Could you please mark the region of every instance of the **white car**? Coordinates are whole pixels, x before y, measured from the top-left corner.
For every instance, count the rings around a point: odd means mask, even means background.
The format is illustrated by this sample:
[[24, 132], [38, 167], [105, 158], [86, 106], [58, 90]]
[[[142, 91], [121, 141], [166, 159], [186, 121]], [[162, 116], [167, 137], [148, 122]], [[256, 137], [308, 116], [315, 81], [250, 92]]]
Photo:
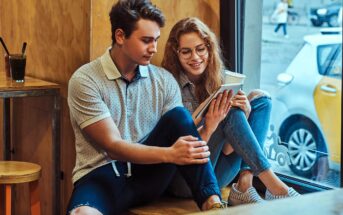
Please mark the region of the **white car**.
[[308, 35], [304, 37], [304, 45], [292, 61], [284, 73], [279, 74], [277, 79], [280, 86], [273, 97], [273, 107], [271, 123], [275, 129], [275, 133], [279, 135], [282, 145], [287, 147], [290, 160], [289, 167], [296, 175], [307, 177], [314, 177], [319, 160], [329, 163], [330, 167], [339, 171], [341, 139], [341, 91], [342, 69], [342, 37], [341, 32], [337, 34], [331, 31], [327, 34]]

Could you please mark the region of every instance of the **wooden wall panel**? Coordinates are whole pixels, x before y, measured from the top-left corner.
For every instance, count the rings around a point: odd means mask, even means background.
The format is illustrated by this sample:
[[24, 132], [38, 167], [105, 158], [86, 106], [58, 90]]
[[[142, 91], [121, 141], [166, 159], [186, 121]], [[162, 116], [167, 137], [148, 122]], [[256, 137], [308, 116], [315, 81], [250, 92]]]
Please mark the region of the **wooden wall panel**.
[[[69, 78], [77, 68], [102, 54], [111, 44], [111, 36], [109, 19], [108, 15], [112, 5], [118, 0], [58, 0], [54, 1], [46, 0], [0, 0], [0, 34], [4, 39], [11, 52], [19, 52], [23, 41], [28, 41], [27, 54], [27, 75], [61, 84], [61, 111], [62, 115], [61, 122], [61, 168], [64, 173], [64, 179], [61, 184], [61, 214], [64, 214], [72, 189], [71, 174], [75, 161], [74, 135], [69, 120], [69, 113], [66, 100], [67, 96], [67, 86]], [[17, 107], [13, 109], [14, 117], [14, 143], [18, 148], [15, 155], [15, 159], [36, 162], [43, 166], [43, 176], [40, 182], [42, 189], [41, 199], [43, 199], [42, 214], [52, 214], [50, 194], [51, 180], [49, 170], [51, 158], [50, 154], [51, 142], [51, 99], [39, 98], [25, 98], [13, 102]], [[162, 30], [157, 53], [152, 62], [158, 66], [162, 58], [165, 41], [172, 26], [177, 20], [189, 16], [197, 16], [206, 23], [219, 35], [219, 0], [151, 0], [165, 13], [167, 20], [166, 26]], [[16, 195], [18, 202], [17, 214], [27, 214], [27, 206], [25, 202], [27, 195]], [[0, 63], [0, 71], [4, 68], [2, 57]], [[26, 188], [19, 187], [19, 192], [24, 192]], [[0, 54], [4, 53], [1, 48]]]
[[219, 1], [207, 0], [177, 0], [179, 1], [171, 0], [154, 0], [153, 2], [164, 12], [166, 19], [166, 25], [161, 31], [161, 37], [159, 41], [157, 54], [154, 57], [152, 61], [153, 64], [160, 65], [163, 57], [165, 43], [169, 35], [169, 33], [173, 25], [178, 21], [183, 18], [194, 16], [197, 17], [203, 21], [219, 36]]
[[101, 0], [103, 1], [95, 0], [91, 0], [91, 37], [91, 45], [90, 43], [91, 50], [90, 54], [91, 60], [95, 59], [103, 54], [107, 48], [111, 46], [111, 27], [109, 17], [109, 13], [113, 4], [117, 2], [117, 0]]
[[[7, 44], [10, 52], [19, 52], [23, 41], [27, 41], [27, 74], [34, 77], [55, 82], [61, 85], [62, 100], [61, 139], [61, 167], [65, 174], [66, 180], [61, 181], [62, 203], [61, 208], [63, 213], [72, 188], [70, 177], [75, 161], [74, 137], [70, 125], [68, 108], [66, 104], [67, 84], [70, 77], [77, 68], [89, 61], [90, 49], [89, 45], [90, 39], [90, 0], [58, 0], [54, 1], [46, 0], [1, 0], [0, 7], [0, 34]], [[52, 103], [50, 99], [38, 98], [29, 98], [14, 102], [16, 106], [13, 110], [14, 116], [13, 120], [15, 137], [14, 142], [18, 149], [14, 159], [36, 162], [43, 166], [43, 176], [39, 183], [42, 188], [42, 214], [52, 214], [51, 190], [51, 155], [51, 123]], [[21, 196], [17, 194], [16, 214], [28, 214], [25, 202]], [[2, 58], [0, 64], [0, 70], [4, 69]]]

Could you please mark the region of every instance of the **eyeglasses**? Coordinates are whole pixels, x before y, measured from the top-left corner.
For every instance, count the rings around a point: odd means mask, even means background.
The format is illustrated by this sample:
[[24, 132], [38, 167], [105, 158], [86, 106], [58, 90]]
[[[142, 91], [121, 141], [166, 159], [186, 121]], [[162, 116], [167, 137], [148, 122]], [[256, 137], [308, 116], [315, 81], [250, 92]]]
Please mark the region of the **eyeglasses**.
[[204, 55], [208, 54], [208, 49], [209, 45], [207, 44], [201, 44], [192, 49], [190, 48], [182, 48], [177, 50], [177, 52], [182, 59], [187, 60], [191, 58], [192, 56], [193, 51], [194, 49], [196, 53], [199, 57], [206, 56]]

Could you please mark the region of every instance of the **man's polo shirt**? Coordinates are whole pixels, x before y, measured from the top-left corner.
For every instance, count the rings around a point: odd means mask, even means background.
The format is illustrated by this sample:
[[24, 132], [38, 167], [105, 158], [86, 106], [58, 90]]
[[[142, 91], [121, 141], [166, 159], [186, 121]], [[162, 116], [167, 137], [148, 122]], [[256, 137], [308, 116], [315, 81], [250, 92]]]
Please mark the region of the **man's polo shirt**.
[[130, 83], [123, 78], [111, 58], [108, 50], [104, 55], [93, 61], [81, 67], [74, 73], [69, 82], [68, 95], [68, 102], [72, 126], [75, 134], [76, 156], [76, 163], [73, 172], [73, 183], [94, 169], [111, 161], [104, 150], [103, 150], [83, 135], [82, 130], [87, 126], [106, 118], [111, 117], [118, 128], [122, 138], [127, 141], [136, 143], [142, 141], [153, 129], [163, 114], [177, 106], [182, 106], [180, 90], [176, 81], [168, 71], [153, 65], [143, 66], [138, 67], [135, 79]]

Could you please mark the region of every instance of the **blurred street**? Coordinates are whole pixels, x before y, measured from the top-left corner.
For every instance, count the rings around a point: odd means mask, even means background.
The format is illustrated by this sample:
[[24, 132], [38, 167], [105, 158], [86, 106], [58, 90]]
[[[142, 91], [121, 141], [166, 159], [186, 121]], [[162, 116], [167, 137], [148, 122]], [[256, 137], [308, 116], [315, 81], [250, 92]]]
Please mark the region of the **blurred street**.
[[[263, 16], [261, 56], [261, 88], [271, 93], [272, 97], [277, 87], [277, 75], [285, 71], [304, 43], [303, 37], [307, 35], [320, 33], [320, 27], [313, 27], [308, 20], [305, 14], [304, 14], [296, 25], [288, 25], [287, 29], [289, 37], [285, 39], [281, 28], [276, 36], [274, 33], [275, 24], [270, 23], [268, 16]], [[338, 187], [340, 186], [340, 174], [338, 171], [330, 170], [323, 181], [317, 182], [326, 185]], [[284, 174], [294, 175], [294, 174], [287, 165], [283, 166], [278, 165], [277, 162], [271, 161], [273, 168], [276, 172], [280, 172]], [[269, 146], [267, 140], [266, 144], [267, 150]], [[328, 26], [322, 26], [326, 28]]]
[[278, 74], [285, 71], [287, 67], [300, 49], [304, 43], [303, 37], [306, 35], [320, 33], [321, 28], [315, 27], [308, 25], [288, 25], [287, 29], [289, 38], [285, 38], [280, 28], [278, 35], [274, 35], [274, 31], [275, 25], [268, 24], [264, 24], [262, 28], [262, 37], [261, 70], [261, 88], [267, 90], [271, 93], [274, 92], [276, 85], [276, 79]]

